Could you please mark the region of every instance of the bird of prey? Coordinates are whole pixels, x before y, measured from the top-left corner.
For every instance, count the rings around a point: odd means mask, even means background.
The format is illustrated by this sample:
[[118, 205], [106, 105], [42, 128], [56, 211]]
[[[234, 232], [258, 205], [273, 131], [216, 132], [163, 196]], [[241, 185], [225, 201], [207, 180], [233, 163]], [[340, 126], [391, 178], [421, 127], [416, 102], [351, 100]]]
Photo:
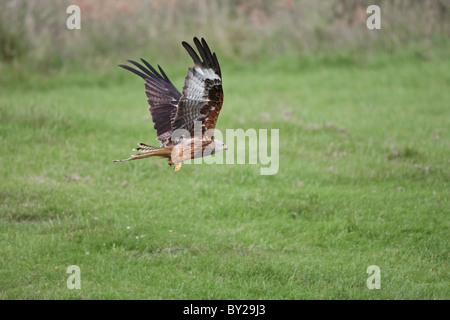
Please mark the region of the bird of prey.
[[193, 41], [199, 54], [187, 43], [183, 41], [182, 44], [193, 60], [193, 68], [188, 68], [181, 94], [175, 87], [164, 72], [162, 68], [158, 65], [159, 72], [145, 60], [141, 58], [142, 64], [131, 60], [127, 61], [137, 68], [126, 65], [119, 66], [130, 71], [144, 79], [145, 83], [145, 93], [150, 106], [149, 110], [157, 133], [157, 138], [161, 143], [161, 147], [155, 147], [140, 143], [133, 151], [140, 151], [129, 158], [121, 160], [113, 160], [117, 162], [134, 160], [157, 156], [167, 158], [169, 166], [174, 166], [175, 171], [179, 170], [183, 161], [212, 154], [227, 149], [226, 145], [221, 141], [214, 139], [214, 130], [223, 102], [222, 78], [219, 64], [215, 53], [212, 53], [205, 40], [194, 37]]

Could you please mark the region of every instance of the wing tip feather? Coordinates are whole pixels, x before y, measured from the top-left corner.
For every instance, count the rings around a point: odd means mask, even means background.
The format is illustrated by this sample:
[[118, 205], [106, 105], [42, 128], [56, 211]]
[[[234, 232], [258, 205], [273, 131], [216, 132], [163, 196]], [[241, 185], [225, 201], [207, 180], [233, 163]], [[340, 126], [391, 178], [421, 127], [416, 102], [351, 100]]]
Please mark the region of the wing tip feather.
[[194, 37], [193, 41], [201, 58], [189, 43], [182, 41], [182, 46], [186, 49], [193, 60], [195, 68], [196, 67], [210, 68], [215, 71], [217, 75], [221, 78], [221, 71], [216, 54], [211, 51], [205, 39], [202, 37], [200, 41], [198, 37]]

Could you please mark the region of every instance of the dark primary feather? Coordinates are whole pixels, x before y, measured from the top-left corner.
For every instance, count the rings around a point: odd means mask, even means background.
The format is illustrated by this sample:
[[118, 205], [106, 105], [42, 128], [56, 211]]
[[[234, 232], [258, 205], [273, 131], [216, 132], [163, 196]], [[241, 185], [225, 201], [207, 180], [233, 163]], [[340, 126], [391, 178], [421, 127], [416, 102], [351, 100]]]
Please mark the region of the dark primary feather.
[[157, 139], [161, 141], [163, 147], [171, 144], [172, 125], [176, 114], [178, 103], [181, 97], [181, 93], [177, 90], [159, 65], [158, 66], [159, 72], [151, 66], [148, 62], [141, 58], [143, 65], [137, 62], [130, 60], [127, 61], [134, 65], [137, 69], [126, 65], [119, 65], [123, 68], [132, 72], [145, 80], [145, 91], [150, 108], [149, 110], [151, 114], [157, 134]]
[[183, 41], [182, 44], [192, 58], [194, 62], [194, 66], [201, 66], [207, 68], [212, 68], [215, 72], [220, 78], [222, 77], [220, 67], [215, 53], [211, 54], [211, 51], [205, 40], [204, 41], [203, 37], [201, 42], [196, 38], [194, 38], [194, 42], [203, 60], [203, 63], [195, 51], [188, 43]]
[[198, 132], [194, 131], [194, 121], [201, 121], [202, 127], [202, 133], [209, 129], [214, 129], [223, 103], [223, 93], [220, 67], [215, 53], [212, 53], [204, 38], [200, 41], [196, 38], [193, 39], [200, 57], [197, 53], [188, 43], [184, 42], [182, 44], [192, 58], [194, 63], [194, 67], [189, 69], [187, 74], [173, 125], [173, 129], [184, 129], [189, 131], [192, 136]]

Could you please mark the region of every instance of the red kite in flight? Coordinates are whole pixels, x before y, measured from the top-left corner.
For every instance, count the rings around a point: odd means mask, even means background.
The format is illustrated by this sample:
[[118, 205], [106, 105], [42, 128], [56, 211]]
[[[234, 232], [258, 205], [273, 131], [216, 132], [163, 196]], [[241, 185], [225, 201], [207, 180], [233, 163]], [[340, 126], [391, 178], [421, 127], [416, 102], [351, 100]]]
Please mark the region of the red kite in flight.
[[144, 65], [128, 59], [137, 69], [124, 65], [119, 66], [134, 73], [145, 80], [145, 93], [150, 106], [149, 110], [157, 133], [157, 138], [161, 143], [161, 147], [154, 147], [141, 143], [133, 151], [141, 152], [123, 160], [114, 160], [118, 162], [140, 159], [157, 156], [167, 158], [170, 166], [174, 166], [175, 171], [179, 170], [183, 161], [212, 154], [227, 148], [222, 141], [214, 140], [214, 130], [223, 102], [222, 80], [220, 67], [215, 53], [212, 53], [205, 40], [194, 38], [194, 42], [200, 55], [186, 42], [181, 43], [194, 61], [193, 68], [188, 68], [188, 72], [184, 82], [184, 86], [181, 93], [177, 90], [158, 64], [159, 73], [145, 59], [140, 59]]

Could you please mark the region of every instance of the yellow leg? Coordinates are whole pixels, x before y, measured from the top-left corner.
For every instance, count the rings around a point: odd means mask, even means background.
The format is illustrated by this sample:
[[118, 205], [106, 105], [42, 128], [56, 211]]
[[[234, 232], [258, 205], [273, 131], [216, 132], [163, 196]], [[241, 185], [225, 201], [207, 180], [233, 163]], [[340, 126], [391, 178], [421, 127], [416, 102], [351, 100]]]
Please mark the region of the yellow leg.
[[181, 167], [182, 163], [178, 163], [180, 164], [175, 164], [174, 169], [174, 171], [177, 171], [181, 169]]

